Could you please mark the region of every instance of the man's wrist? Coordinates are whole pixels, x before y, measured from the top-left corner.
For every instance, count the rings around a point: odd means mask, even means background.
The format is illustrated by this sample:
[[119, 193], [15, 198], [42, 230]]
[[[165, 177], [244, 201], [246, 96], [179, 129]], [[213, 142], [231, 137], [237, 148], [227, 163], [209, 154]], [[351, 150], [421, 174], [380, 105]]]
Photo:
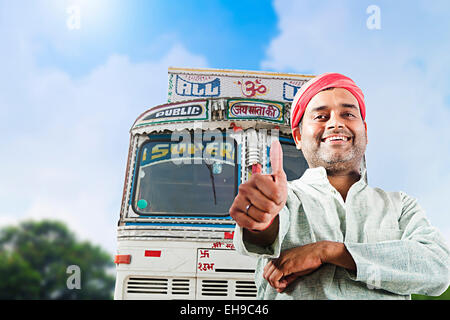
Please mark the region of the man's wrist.
[[324, 240], [319, 242], [319, 246], [320, 256], [322, 263], [332, 263], [333, 259], [333, 258], [336, 254], [336, 242], [328, 241]]
[[275, 240], [278, 234], [279, 224], [279, 219], [278, 214], [266, 229], [259, 231], [254, 231], [247, 229], [243, 228], [243, 234], [244, 240], [259, 246], [268, 246], [272, 244]]
[[351, 270], [356, 270], [356, 265], [352, 257], [346, 248], [344, 243], [329, 241], [321, 241], [321, 258], [323, 263], [328, 263], [336, 265]]

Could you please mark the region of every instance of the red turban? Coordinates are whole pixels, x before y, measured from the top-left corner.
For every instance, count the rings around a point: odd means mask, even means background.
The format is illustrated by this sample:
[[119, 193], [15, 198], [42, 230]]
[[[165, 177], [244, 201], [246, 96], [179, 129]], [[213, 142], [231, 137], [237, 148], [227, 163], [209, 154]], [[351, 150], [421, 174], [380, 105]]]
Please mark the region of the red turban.
[[357, 100], [360, 108], [362, 118], [364, 121], [366, 111], [365, 109], [364, 96], [361, 90], [353, 81], [353, 80], [339, 73], [325, 73], [315, 77], [304, 84], [296, 94], [291, 107], [291, 129], [297, 127], [309, 102], [316, 94], [325, 89], [334, 87], [339, 88], [344, 88], [353, 94]]

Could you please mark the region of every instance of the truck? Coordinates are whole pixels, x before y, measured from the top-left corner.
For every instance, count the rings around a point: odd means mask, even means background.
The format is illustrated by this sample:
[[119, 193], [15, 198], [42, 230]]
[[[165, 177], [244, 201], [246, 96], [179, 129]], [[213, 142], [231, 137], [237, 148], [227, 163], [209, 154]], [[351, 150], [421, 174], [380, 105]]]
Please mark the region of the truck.
[[216, 299], [255, 299], [257, 292], [254, 280], [256, 259], [236, 253], [233, 243], [235, 223], [229, 214], [229, 209], [237, 193], [240, 184], [248, 180], [254, 172], [271, 173], [269, 153], [272, 140], [279, 139], [283, 150], [283, 165], [289, 181], [299, 178], [308, 166], [300, 150], [296, 149], [290, 130], [290, 106], [296, 93], [312, 75], [239, 70], [177, 68], [171, 66], [168, 70], [168, 102], [149, 108], [137, 117], [130, 130], [130, 140], [119, 220], [117, 228], [116, 281], [114, 299]]

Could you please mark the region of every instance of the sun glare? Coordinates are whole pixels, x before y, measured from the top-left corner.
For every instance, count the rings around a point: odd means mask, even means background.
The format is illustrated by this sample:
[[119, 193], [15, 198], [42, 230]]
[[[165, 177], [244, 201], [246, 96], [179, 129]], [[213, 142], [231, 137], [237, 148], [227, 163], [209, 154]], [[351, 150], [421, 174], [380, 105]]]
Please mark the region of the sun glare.
[[111, 25], [113, 8], [115, 5], [115, 1], [99, 0], [70, 0], [66, 2], [66, 11], [67, 17], [66, 24], [69, 30], [83, 29], [85, 27], [93, 28], [95, 30], [106, 28]]

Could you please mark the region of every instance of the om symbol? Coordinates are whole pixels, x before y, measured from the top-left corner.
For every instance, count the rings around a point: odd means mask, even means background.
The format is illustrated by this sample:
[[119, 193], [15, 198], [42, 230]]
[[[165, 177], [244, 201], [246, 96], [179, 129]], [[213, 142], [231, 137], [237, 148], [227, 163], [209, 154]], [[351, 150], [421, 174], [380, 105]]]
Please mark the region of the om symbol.
[[253, 97], [256, 95], [262, 95], [266, 93], [268, 88], [264, 85], [260, 83], [262, 82], [258, 79], [254, 81], [248, 80], [244, 82], [245, 81], [238, 81], [237, 84], [241, 86], [241, 89], [244, 96], [249, 97]]

